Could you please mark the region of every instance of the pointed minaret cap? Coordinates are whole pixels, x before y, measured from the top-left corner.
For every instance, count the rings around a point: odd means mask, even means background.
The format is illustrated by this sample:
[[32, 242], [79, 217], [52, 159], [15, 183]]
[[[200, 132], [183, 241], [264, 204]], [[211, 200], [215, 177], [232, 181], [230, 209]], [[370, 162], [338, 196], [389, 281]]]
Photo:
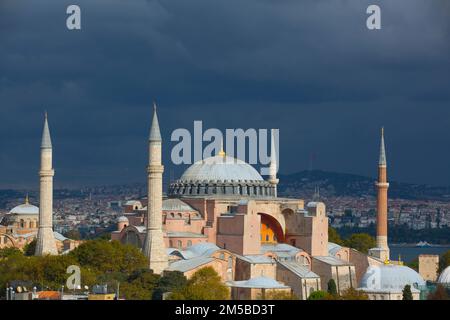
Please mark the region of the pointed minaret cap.
[[150, 131], [149, 140], [150, 141], [162, 141], [160, 131], [158, 119], [157, 114], [156, 108], [157, 110], [156, 103], [157, 102], [153, 102], [153, 109], [154, 107], [152, 123]]
[[380, 150], [379, 165], [386, 166], [386, 154], [385, 150], [384, 133], [384, 127], [382, 127], [381, 130], [381, 139]]
[[44, 127], [42, 136], [41, 147], [43, 149], [51, 149], [52, 147], [51, 139], [49, 130], [47, 112], [45, 112], [45, 116]]

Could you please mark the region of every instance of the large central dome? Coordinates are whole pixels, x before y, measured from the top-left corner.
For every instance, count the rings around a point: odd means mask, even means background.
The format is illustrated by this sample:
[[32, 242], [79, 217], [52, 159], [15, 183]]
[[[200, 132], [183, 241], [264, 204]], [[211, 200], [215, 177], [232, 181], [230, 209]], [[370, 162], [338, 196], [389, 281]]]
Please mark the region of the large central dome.
[[198, 161], [189, 167], [180, 178], [181, 181], [213, 181], [225, 180], [232, 181], [262, 181], [263, 179], [261, 176], [252, 166], [241, 160], [226, 156], [217, 155], [203, 160]]
[[195, 162], [184, 173], [179, 180], [172, 183], [169, 188], [169, 194], [172, 196], [233, 196], [270, 197], [275, 196], [275, 186], [264, 180], [258, 172], [252, 166], [241, 160], [226, 156], [222, 151], [219, 155]]

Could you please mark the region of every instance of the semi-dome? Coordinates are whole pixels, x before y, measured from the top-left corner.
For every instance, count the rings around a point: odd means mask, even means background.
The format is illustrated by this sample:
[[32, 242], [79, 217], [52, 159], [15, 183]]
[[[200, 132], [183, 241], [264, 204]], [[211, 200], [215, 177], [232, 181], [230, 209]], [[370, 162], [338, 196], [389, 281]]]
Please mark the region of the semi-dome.
[[36, 206], [27, 203], [20, 205], [13, 208], [9, 213], [9, 214], [24, 215], [38, 215], [39, 213], [39, 208]]
[[412, 290], [417, 288], [419, 286], [425, 285], [424, 279], [414, 270], [406, 266], [400, 265], [386, 264], [388, 265], [374, 266], [369, 266], [361, 281], [360, 286], [362, 289], [366, 289], [372, 291], [380, 290], [385, 291], [396, 291], [403, 290], [406, 285], [410, 285]]
[[444, 270], [440, 275], [438, 279], [438, 283], [448, 285], [450, 285], [450, 266], [449, 266], [444, 269]]
[[217, 156], [212, 157], [202, 160], [196, 162], [188, 168], [180, 178], [181, 181], [201, 181], [206, 180], [211, 181], [226, 180], [245, 181], [243, 180], [256, 181], [262, 181], [263, 179], [259, 173], [250, 165], [243, 161], [238, 159], [226, 156], [217, 155]]
[[165, 199], [167, 200], [163, 200], [162, 206], [162, 210], [167, 211], [179, 211], [183, 212], [190, 211], [197, 211], [188, 204], [178, 199]]
[[276, 192], [275, 190], [276, 186], [264, 180], [255, 168], [243, 161], [235, 158], [229, 157], [222, 153], [216, 156], [195, 162], [184, 173], [179, 180], [172, 183], [169, 188], [169, 195], [174, 196], [202, 196], [233, 195], [259, 197], [275, 196]]

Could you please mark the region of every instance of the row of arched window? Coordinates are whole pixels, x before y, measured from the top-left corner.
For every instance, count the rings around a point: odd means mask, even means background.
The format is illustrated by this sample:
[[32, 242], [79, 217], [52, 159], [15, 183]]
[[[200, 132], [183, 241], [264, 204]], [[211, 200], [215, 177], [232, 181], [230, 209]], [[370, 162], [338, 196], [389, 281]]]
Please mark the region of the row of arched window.
[[38, 226], [38, 221], [33, 221], [35, 220], [30, 221], [28, 220], [26, 221], [22, 219], [20, 219], [19, 224], [18, 222], [20, 228], [37, 228]]
[[[173, 245], [175, 244], [173, 240], [169, 240], [169, 247], [173, 248], [182, 249], [183, 247], [183, 242], [181, 240], [177, 240], [176, 242], [176, 246]], [[192, 246], [192, 242], [191, 240], [187, 240], [186, 245], [186, 247], [188, 247]]]

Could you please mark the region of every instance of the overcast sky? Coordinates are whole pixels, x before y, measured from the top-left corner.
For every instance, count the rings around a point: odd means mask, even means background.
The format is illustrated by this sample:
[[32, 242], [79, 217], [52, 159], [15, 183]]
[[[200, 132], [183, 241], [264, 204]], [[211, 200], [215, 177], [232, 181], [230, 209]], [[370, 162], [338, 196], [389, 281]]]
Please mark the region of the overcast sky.
[[[55, 187], [67, 187], [144, 182], [146, 177], [147, 143], [153, 99], [158, 101], [167, 176], [177, 177], [185, 168], [170, 164], [170, 133], [177, 128], [193, 129], [193, 120], [203, 120], [203, 128], [280, 128], [280, 173], [292, 173], [309, 168], [311, 154], [315, 154], [312, 168], [375, 176], [378, 157], [380, 126], [385, 125], [390, 180], [446, 185], [450, 185], [450, 0], [401, 0], [391, 1], [339, 0], [217, 0], [168, 0], [164, 1], [124, 0], [39, 0], [0, 0], [0, 187], [38, 188], [39, 149], [44, 109], [48, 111], [54, 148]], [[69, 31], [66, 27], [66, 7], [75, 3], [82, 8], [82, 31]], [[371, 31], [366, 28], [366, 9], [369, 4], [379, 4], [382, 11], [382, 30]]]

